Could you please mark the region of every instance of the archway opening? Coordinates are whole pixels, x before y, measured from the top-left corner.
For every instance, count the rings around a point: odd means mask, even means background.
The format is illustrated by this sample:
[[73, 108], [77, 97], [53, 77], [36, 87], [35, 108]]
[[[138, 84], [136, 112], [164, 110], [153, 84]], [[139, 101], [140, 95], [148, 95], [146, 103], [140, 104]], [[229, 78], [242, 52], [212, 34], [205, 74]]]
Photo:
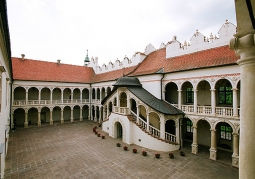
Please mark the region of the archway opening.
[[35, 108], [30, 108], [28, 111], [28, 125], [37, 125], [38, 123], [38, 110]]
[[122, 92], [120, 96], [120, 107], [127, 107], [127, 97], [126, 93]]
[[122, 138], [123, 133], [123, 129], [121, 123], [120, 122], [116, 122], [114, 126], [114, 138]]
[[176, 130], [175, 121], [171, 120], [167, 120], [165, 124], [165, 132], [172, 134], [172, 135], [176, 135]]
[[21, 108], [19, 108], [14, 111], [14, 117], [13, 115], [14, 119], [14, 127], [20, 126], [24, 126], [25, 120], [25, 110]]

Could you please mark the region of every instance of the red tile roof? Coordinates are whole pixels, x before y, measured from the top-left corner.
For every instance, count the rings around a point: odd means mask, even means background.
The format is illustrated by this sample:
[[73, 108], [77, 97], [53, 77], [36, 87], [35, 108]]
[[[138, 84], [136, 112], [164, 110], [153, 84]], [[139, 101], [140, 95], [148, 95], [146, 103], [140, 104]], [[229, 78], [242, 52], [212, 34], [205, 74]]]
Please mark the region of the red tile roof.
[[143, 62], [135, 66], [129, 67], [100, 74], [95, 75], [93, 68], [89, 67], [79, 66], [64, 64], [58, 65], [57, 63], [51, 62], [42, 61], [25, 59], [23, 62], [20, 58], [12, 57], [13, 72], [13, 76], [14, 80], [19, 80], [52, 81], [63, 82], [86, 83], [94, 83], [106, 81], [110, 81], [115, 80], [123, 76], [135, 76], [140, 75], [153, 74], [163, 68], [165, 73], [181, 71], [201, 68], [212, 67], [235, 64], [238, 59], [234, 51], [230, 50], [228, 46], [224, 46], [215, 48], [184, 55], [170, 58], [166, 59], [166, 48], [160, 49], [155, 51], [151, 53], [145, 58]]
[[132, 73], [129, 75], [134, 76], [139, 75], [150, 74], [154, 73], [163, 68], [165, 73], [170, 72], [174, 72], [178, 71], [194, 69], [210, 67], [214, 67], [224, 65], [235, 64], [238, 59], [234, 51], [230, 50], [231, 49], [227, 46], [224, 46], [216, 48], [201, 51], [176, 57], [173, 57], [166, 59], [166, 48], [160, 49], [155, 51], [148, 55], [138, 68]]
[[70, 65], [66, 64], [62, 64], [58, 65], [57, 62], [50, 62], [34, 60], [29, 59], [21, 60], [21, 58], [17, 58], [13, 57], [12, 59], [13, 71], [13, 76], [14, 80], [19, 80], [40, 81], [45, 81], [64, 82], [85, 83], [90, 83], [94, 77], [95, 73], [94, 74], [93, 68], [89, 67], [81, 66]]
[[130, 67], [119, 69], [120, 70], [115, 70], [108, 72], [100, 74], [97, 74], [94, 79], [93, 82], [100, 82], [107, 81], [116, 80], [116, 79], [127, 75], [133, 71], [137, 66], [138, 65]]

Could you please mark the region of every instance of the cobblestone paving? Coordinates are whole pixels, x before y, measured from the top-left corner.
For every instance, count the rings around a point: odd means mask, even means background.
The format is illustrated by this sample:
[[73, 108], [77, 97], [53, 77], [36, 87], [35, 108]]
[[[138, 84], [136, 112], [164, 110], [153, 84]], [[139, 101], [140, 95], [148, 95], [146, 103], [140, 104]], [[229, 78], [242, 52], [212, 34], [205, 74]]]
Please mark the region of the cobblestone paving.
[[[106, 140], [96, 136], [91, 129], [97, 124], [89, 121], [64, 124], [56, 124], [51, 126], [33, 127], [27, 129], [17, 128], [16, 133], [10, 135], [8, 152], [6, 160], [5, 175], [5, 179], [67, 179], [71, 178], [78, 179], [84, 178], [91, 179], [138, 178], [145, 179], [163, 179], [167, 178], [174, 179], [213, 179], [217, 178], [224, 179], [233, 179], [238, 178], [238, 169], [231, 166], [210, 160], [203, 157], [191, 154], [190, 151], [185, 151], [186, 157], [179, 156], [179, 151], [174, 151], [175, 159], [170, 159], [167, 152], [159, 152], [161, 155], [159, 159], [155, 159], [154, 155], [157, 151], [150, 150], [134, 145], [126, 145], [119, 139], [114, 139], [106, 135]], [[141, 154], [142, 150], [146, 150], [149, 155], [145, 156]], [[139, 153], [135, 154], [131, 150], [136, 147]], [[123, 147], [116, 147], [117, 142], [121, 143]], [[128, 146], [128, 151], [123, 150], [124, 145]], [[98, 129], [102, 135], [103, 132]]]

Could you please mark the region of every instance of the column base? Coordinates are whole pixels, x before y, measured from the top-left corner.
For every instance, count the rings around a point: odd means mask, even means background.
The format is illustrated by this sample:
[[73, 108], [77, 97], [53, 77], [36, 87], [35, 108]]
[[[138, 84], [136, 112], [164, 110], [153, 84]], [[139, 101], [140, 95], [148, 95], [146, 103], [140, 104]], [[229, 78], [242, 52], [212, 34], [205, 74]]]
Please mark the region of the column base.
[[83, 121], [83, 118], [80, 118], [80, 121]]
[[95, 116], [94, 118], [94, 122], [97, 122], [97, 118]]
[[198, 152], [198, 144], [193, 144], [191, 145], [192, 147], [192, 152], [193, 154], [197, 154]]
[[24, 128], [28, 128], [28, 123], [25, 122], [24, 124]]
[[74, 120], [75, 119], [71, 118], [71, 122], [74, 122]]
[[38, 126], [41, 126], [41, 121], [39, 121], [38, 124]]
[[232, 158], [232, 166], [235, 167], [239, 168], [239, 156], [238, 155], [234, 155], [233, 153]]
[[91, 120], [91, 117], [88, 117], [88, 120]]
[[61, 124], [64, 124], [64, 120], [62, 118], [61, 120]]
[[53, 120], [51, 120], [50, 123], [50, 125], [53, 125]]
[[216, 160], [217, 156], [217, 150], [215, 149], [211, 149], [209, 150], [210, 152], [210, 159], [212, 160]]

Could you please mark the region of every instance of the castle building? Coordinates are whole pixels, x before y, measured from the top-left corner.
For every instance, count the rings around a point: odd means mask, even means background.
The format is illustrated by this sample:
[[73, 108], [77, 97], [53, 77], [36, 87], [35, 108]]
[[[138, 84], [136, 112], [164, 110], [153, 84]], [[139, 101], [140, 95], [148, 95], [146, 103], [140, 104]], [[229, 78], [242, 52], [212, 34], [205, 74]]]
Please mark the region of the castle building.
[[217, 160], [217, 150], [224, 150], [232, 153], [232, 166], [239, 167], [239, 135], [240, 113], [240, 68], [237, 63], [238, 57], [228, 46], [230, 40], [236, 32], [236, 26], [227, 21], [220, 28], [217, 35], [204, 36], [200, 31], [195, 31], [189, 42], [180, 43], [175, 35], [167, 44], [162, 43], [157, 50], [151, 43], [146, 47], [144, 53], [136, 52], [132, 58], [124, 57], [123, 61], [117, 60], [106, 65], [99, 66], [97, 57], [89, 59], [88, 54], [84, 61], [84, 66], [79, 66], [63, 64], [58, 59], [57, 63], [28, 59], [23, 54], [21, 58], [12, 57], [13, 74], [11, 122], [11, 127], [22, 126], [27, 127], [32, 126], [51, 125], [55, 123], [62, 123], [87, 120], [91, 120], [98, 123], [102, 123], [103, 130], [114, 138], [121, 137], [124, 142], [129, 144], [133, 143], [150, 149], [162, 151], [171, 151], [180, 149], [185, 141], [191, 142], [191, 152], [197, 154], [200, 145], [209, 146], [208, 159]]

